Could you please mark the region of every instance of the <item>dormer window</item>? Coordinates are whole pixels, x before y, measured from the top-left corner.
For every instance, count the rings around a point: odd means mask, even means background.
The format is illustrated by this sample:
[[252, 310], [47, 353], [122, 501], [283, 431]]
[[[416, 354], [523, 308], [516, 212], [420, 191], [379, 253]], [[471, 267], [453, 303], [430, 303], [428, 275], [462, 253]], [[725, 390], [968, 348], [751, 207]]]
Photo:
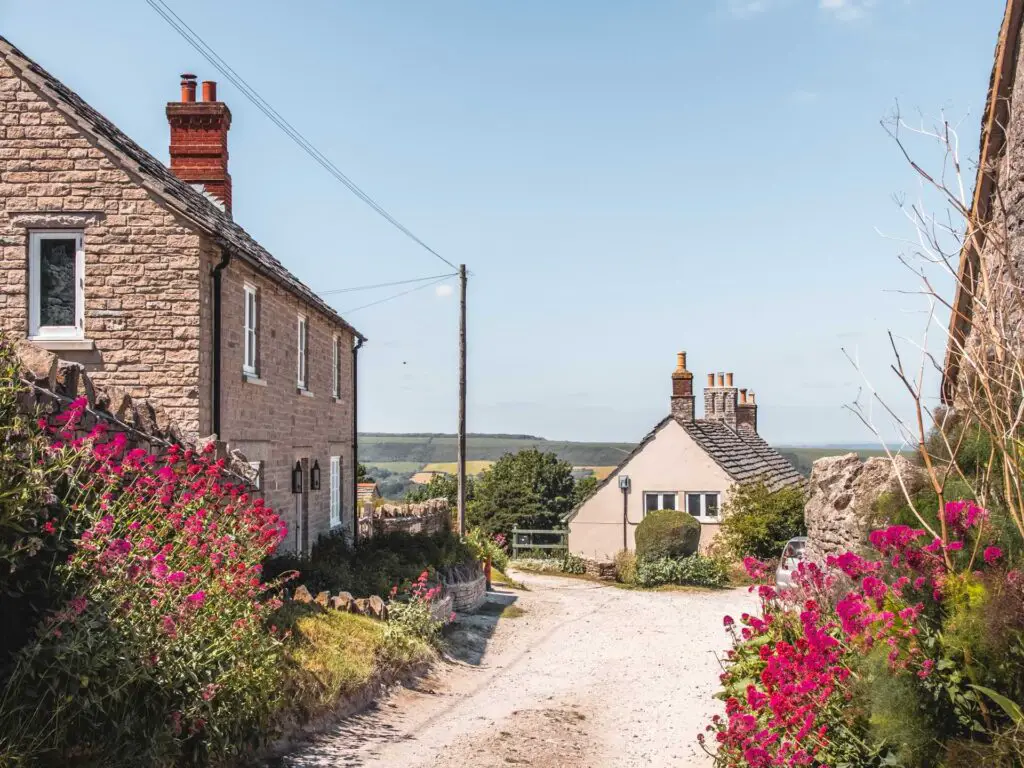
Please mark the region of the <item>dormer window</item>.
[[74, 230], [30, 231], [29, 256], [29, 333], [31, 338], [42, 340], [82, 340], [84, 336], [84, 259], [83, 232]]

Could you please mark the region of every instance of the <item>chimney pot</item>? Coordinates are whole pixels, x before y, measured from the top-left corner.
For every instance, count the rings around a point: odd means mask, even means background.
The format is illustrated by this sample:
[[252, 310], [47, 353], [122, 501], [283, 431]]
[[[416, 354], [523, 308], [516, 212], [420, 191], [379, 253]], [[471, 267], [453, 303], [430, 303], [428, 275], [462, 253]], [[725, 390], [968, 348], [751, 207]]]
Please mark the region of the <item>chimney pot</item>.
[[714, 373], [708, 373], [707, 376], [707, 386], [713, 388], [714, 386]]
[[202, 81], [202, 96], [203, 102], [217, 102], [217, 85], [215, 81]]
[[717, 374], [718, 380], [718, 387], [723, 387], [725, 386], [724, 381], [724, 373], [720, 372]]
[[733, 387], [733, 380], [734, 376], [732, 372], [728, 372], [726, 375], [726, 387]]
[[749, 395], [749, 402], [752, 404], [756, 404], [756, 397], [754, 392], [750, 390]]
[[739, 389], [740, 401], [741, 404], [747, 404], [747, 389]]
[[197, 78], [194, 74], [186, 73], [181, 74], [181, 101], [187, 103], [196, 101], [196, 82]]
[[677, 371], [686, 371], [686, 351], [677, 353]]

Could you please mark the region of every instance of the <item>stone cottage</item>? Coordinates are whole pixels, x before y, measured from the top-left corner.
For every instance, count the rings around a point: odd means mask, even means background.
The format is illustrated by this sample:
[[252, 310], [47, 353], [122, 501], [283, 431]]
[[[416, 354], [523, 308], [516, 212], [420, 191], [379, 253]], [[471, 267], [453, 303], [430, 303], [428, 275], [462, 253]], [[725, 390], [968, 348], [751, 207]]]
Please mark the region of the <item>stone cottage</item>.
[[149, 154], [66, 86], [0, 36], [0, 330], [83, 365], [98, 387], [144, 399], [189, 435], [214, 435], [249, 458], [255, 482], [268, 501], [289, 523], [288, 549], [306, 552], [318, 536], [332, 529], [355, 531], [356, 353], [364, 338], [232, 219], [232, 184], [227, 162], [231, 110], [217, 98], [216, 83], [203, 81], [199, 101], [195, 76], [182, 75], [180, 99], [166, 105], [170, 136], [170, 168]]
[[671, 413], [663, 419], [582, 504], [567, 515], [569, 551], [595, 560], [610, 560], [619, 549], [635, 550], [635, 528], [649, 511], [676, 508], [691, 513], [701, 524], [700, 549], [707, 549], [721, 524], [722, 505], [731, 489], [740, 483], [763, 479], [773, 490], [805, 482], [795, 468], [761, 438], [757, 431], [757, 406], [754, 393], [735, 387], [733, 373], [709, 374], [704, 394], [704, 418], [696, 419], [692, 373], [686, 369], [686, 352], [681, 352], [672, 378]]
[[[983, 336], [1002, 336], [1003, 342], [1016, 340], [1017, 346], [1007, 345], [1007, 350], [1019, 357], [1022, 353], [1019, 342], [1024, 336], [1024, 303], [1021, 299], [1021, 287], [1024, 283], [1021, 266], [1024, 255], [1023, 217], [1020, 204], [1024, 190], [1024, 78], [1017, 76], [1022, 67], [1021, 39], [1024, 22], [1024, 0], [1008, 0], [996, 47], [986, 106], [983, 116], [978, 167], [966, 237], [961, 253], [942, 382], [942, 401], [949, 406], [964, 406], [973, 372], [982, 359], [977, 353]], [[981, 334], [976, 331], [976, 310], [980, 306], [985, 313], [984, 321], [997, 331]]]

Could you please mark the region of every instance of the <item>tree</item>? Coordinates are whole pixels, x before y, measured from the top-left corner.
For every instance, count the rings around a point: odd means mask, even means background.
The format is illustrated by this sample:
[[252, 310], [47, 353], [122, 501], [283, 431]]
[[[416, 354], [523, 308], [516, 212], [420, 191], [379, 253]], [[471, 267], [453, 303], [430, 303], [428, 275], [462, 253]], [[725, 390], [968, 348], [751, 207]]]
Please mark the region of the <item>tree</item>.
[[600, 483], [595, 476], [589, 475], [576, 481], [573, 494], [573, 508], [579, 505], [589, 497], [597, 488]]
[[373, 478], [368, 476], [367, 469], [365, 465], [361, 463], [357, 464], [356, 479], [356, 483], [368, 482], [372, 482]]
[[[453, 509], [457, 506], [458, 481], [455, 475], [444, 473], [434, 474], [428, 484], [414, 486], [406, 495], [406, 501], [417, 503], [437, 498], [446, 498]], [[475, 494], [475, 479], [467, 474], [466, 483], [466, 491], [467, 503], [473, 499]]]
[[508, 536], [514, 526], [533, 529], [551, 529], [560, 524], [563, 516], [573, 508], [575, 483], [572, 474], [572, 465], [558, 459], [556, 454], [531, 449], [522, 450], [515, 454], [506, 454], [480, 476], [476, 484], [475, 498], [469, 506], [470, 523], [490, 534], [502, 533]]
[[786, 543], [792, 538], [806, 534], [804, 515], [805, 492], [802, 486], [793, 486], [772, 491], [761, 481], [737, 485], [724, 504], [721, 528], [719, 534], [719, 545], [724, 547], [737, 558], [752, 556], [762, 560], [778, 559]]

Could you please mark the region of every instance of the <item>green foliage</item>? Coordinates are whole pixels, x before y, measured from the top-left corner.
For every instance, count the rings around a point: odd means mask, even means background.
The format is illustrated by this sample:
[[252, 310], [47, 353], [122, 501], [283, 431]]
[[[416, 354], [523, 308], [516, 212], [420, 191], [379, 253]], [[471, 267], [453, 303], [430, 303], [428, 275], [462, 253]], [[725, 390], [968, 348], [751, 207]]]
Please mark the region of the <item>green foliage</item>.
[[480, 476], [476, 485], [474, 501], [469, 505], [469, 519], [472, 525], [491, 535], [500, 533], [509, 538], [513, 527], [532, 529], [551, 529], [560, 523], [562, 517], [572, 508], [574, 484], [571, 465], [558, 459], [555, 454], [529, 449], [515, 454], [506, 454]]
[[659, 560], [667, 558], [678, 558], [692, 556], [698, 549], [701, 530], [700, 523], [689, 514], [678, 510], [659, 510], [647, 514], [637, 527], [635, 537], [637, 558], [641, 560]]
[[632, 551], [626, 550], [620, 550], [614, 558], [615, 578], [617, 582], [628, 585], [633, 585], [637, 583], [637, 560], [636, 556]]
[[779, 558], [785, 545], [791, 538], [805, 534], [804, 513], [805, 494], [801, 487], [792, 487], [771, 491], [763, 481], [757, 481], [736, 486], [725, 502], [717, 544], [735, 558], [740, 559], [749, 556], [765, 561]]
[[582, 575], [586, 573], [586, 564], [583, 558], [570, 552], [566, 552], [561, 559], [560, 568], [563, 573], [578, 575]]
[[474, 528], [468, 532], [465, 541], [470, 550], [472, 550], [476, 559], [482, 562], [490, 560], [492, 566], [500, 571], [504, 571], [508, 564], [509, 557], [507, 552], [493, 537], [489, 536], [479, 529]]
[[314, 593], [324, 590], [335, 592], [345, 590], [357, 597], [376, 595], [387, 598], [392, 586], [413, 581], [425, 570], [447, 576], [459, 568], [475, 567], [476, 558], [473, 550], [452, 533], [444, 532], [434, 535], [394, 533], [359, 542], [355, 548], [349, 545], [342, 534], [337, 533], [322, 537], [315, 543], [309, 556], [302, 559], [290, 554], [273, 557], [265, 563], [264, 572], [269, 577], [292, 571], [301, 572], [301, 582]]
[[[458, 481], [455, 475], [445, 473], [435, 474], [427, 484], [414, 486], [406, 495], [406, 500], [410, 502], [422, 502], [437, 498], [446, 498], [452, 509], [457, 509], [458, 493]], [[467, 504], [471, 502], [475, 497], [476, 479], [471, 475], [466, 476], [466, 496]]]
[[595, 476], [589, 475], [576, 481], [573, 496], [572, 507], [574, 508], [580, 505], [592, 495], [596, 490], [600, 482]]
[[728, 585], [728, 575], [723, 565], [717, 560], [697, 554], [680, 558], [669, 557], [654, 559], [638, 558], [636, 568], [636, 584], [643, 587], [651, 587], [669, 584], [719, 588]]

